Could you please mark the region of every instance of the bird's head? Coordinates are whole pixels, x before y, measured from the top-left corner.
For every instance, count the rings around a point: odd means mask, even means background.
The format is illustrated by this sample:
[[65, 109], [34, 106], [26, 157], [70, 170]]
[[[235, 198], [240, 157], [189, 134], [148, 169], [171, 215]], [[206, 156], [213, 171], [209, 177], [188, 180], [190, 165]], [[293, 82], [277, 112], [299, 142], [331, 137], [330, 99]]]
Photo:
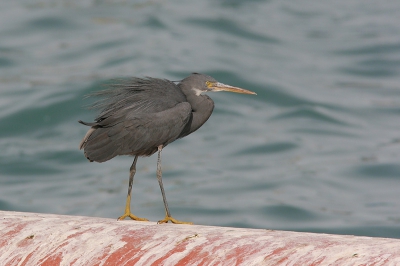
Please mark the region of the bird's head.
[[193, 73], [193, 74], [181, 81], [181, 83], [195, 91], [195, 94], [198, 96], [205, 92], [210, 92], [210, 91], [214, 92], [219, 91], [228, 91], [237, 93], [248, 94], [255, 94], [257, 93], [251, 91], [236, 87], [224, 84], [207, 75], [197, 73]]

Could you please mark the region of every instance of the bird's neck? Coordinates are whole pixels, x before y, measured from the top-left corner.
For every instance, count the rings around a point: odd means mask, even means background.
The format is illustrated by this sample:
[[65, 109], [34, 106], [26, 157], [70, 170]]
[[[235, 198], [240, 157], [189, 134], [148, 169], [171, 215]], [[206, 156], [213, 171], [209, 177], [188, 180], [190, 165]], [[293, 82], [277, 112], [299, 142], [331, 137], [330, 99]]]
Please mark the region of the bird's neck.
[[203, 125], [208, 119], [211, 115], [214, 107], [214, 103], [212, 99], [206, 95], [197, 95], [195, 90], [191, 88], [186, 88], [181, 88], [183, 92], [186, 96], [187, 100], [192, 106], [192, 117], [190, 123], [190, 127], [184, 134], [185, 136], [195, 131]]

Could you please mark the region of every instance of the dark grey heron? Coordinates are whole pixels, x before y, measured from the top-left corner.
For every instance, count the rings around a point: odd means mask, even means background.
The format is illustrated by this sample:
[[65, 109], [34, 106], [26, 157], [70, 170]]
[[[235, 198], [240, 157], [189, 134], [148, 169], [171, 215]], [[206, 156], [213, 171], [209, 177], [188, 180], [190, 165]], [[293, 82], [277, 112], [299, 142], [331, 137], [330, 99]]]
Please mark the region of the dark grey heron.
[[102, 162], [108, 161], [118, 155], [130, 155], [134, 157], [130, 170], [128, 193], [126, 201], [125, 213], [117, 219], [122, 220], [129, 216], [132, 220], [147, 221], [147, 219], [138, 217], [132, 214], [130, 210], [131, 192], [134, 177], [136, 170], [136, 163], [139, 156], [149, 156], [158, 151], [157, 172], [157, 177], [161, 191], [166, 214], [165, 218], [157, 223], [165, 223], [169, 221], [173, 223], [192, 224], [174, 219], [171, 215], [168, 206], [162, 181], [161, 160], [161, 150], [170, 143], [195, 131], [205, 123], [211, 115], [215, 104], [212, 99], [203, 93], [211, 91], [227, 91], [245, 94], [257, 94], [251, 91], [223, 84], [211, 77], [203, 74], [194, 73], [176, 84], [166, 79], [150, 78], [134, 78], [128, 82], [112, 86], [113, 87], [90, 95], [102, 97], [92, 106], [102, 110], [93, 123], [79, 122], [90, 127], [80, 144], [80, 149], [84, 149], [84, 155], [89, 161]]

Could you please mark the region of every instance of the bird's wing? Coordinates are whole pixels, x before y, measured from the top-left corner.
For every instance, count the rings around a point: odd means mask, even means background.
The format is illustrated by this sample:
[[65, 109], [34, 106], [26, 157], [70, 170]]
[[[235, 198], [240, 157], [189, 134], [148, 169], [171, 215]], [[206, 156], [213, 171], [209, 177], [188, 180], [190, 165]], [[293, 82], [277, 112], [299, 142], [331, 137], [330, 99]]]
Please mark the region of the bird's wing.
[[96, 128], [82, 145], [85, 150], [85, 155], [90, 161], [104, 162], [118, 155], [135, 155], [148, 156], [156, 152], [159, 145], [165, 146], [177, 139], [189, 122], [192, 114], [191, 105], [187, 102], [182, 102], [169, 109], [158, 112], [148, 113], [142, 113], [128, 112], [126, 116], [115, 119], [107, 118], [97, 123]]
[[144, 113], [157, 113], [172, 108], [179, 103], [186, 101], [186, 97], [178, 86], [169, 80], [153, 78], [147, 77], [149, 78], [134, 78], [130, 80], [121, 82], [120, 84], [115, 84], [109, 89], [94, 93], [93, 96], [97, 96], [102, 98], [93, 105], [94, 108], [103, 109], [99, 115], [95, 120], [98, 122], [113, 116], [117, 118], [129, 113], [139, 114]]

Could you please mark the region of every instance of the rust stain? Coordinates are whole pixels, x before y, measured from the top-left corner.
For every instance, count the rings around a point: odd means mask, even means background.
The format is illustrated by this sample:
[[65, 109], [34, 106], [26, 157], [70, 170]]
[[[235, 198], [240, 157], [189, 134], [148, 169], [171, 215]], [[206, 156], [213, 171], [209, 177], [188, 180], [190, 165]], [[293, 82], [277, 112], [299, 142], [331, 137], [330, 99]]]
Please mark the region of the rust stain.
[[133, 265], [139, 261], [142, 255], [146, 253], [146, 250], [141, 250], [141, 248], [146, 242], [150, 240], [154, 232], [145, 228], [142, 229], [125, 231], [127, 228], [121, 228], [116, 230], [115, 229], [115, 233], [121, 235], [120, 241], [125, 242], [124, 246], [116, 250], [111, 254], [104, 254], [103, 258], [107, 258], [103, 265], [115, 265], [115, 263], [124, 264], [128, 262]]
[[62, 259], [62, 254], [60, 253], [56, 254], [55, 254], [47, 258], [42, 262], [40, 262], [39, 266], [50, 266], [61, 265]]
[[25, 227], [29, 225], [29, 223], [28, 222], [24, 223], [17, 223], [9, 221], [5, 221], [5, 228], [8, 229], [8, 232], [4, 233], [2, 233], [2, 237], [0, 239], [0, 247], [3, 246], [4, 246], [22, 231]]

